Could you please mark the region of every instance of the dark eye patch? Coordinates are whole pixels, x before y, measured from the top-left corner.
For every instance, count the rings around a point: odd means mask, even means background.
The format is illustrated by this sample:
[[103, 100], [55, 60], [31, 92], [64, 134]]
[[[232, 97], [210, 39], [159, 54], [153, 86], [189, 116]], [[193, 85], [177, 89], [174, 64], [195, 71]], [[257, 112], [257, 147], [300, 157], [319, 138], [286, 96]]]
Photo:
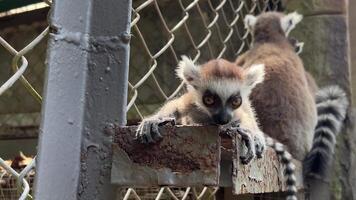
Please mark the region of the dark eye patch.
[[242, 99], [240, 93], [237, 93], [237, 94], [230, 96], [227, 101], [226, 104], [230, 106], [234, 109], [236, 109], [241, 106], [242, 102]]
[[[202, 100], [205, 106], [210, 107], [217, 107], [221, 105], [222, 103], [221, 99], [220, 98], [217, 94], [210, 91], [211, 90], [207, 90], [203, 93]], [[213, 103], [207, 102], [207, 100], [209, 100], [212, 99], [213, 101]]]

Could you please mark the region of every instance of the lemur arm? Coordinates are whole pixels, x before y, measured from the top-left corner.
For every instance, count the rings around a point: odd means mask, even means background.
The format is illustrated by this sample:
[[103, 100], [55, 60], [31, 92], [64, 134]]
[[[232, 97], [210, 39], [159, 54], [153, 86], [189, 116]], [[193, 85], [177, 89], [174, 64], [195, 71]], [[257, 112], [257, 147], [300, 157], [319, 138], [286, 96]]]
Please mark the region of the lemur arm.
[[173, 118], [177, 120], [191, 103], [192, 101], [192, 97], [191, 93], [187, 93], [175, 99], [168, 101], [160, 108], [158, 112], [157, 112], [153, 115], [145, 119], [169, 118]]
[[240, 126], [242, 130], [248, 130], [249, 134], [252, 136], [255, 143], [255, 148], [257, 157], [261, 158], [265, 147], [265, 138], [264, 134], [260, 129], [253, 109], [251, 106], [250, 102], [246, 102], [242, 105], [241, 109], [236, 110], [235, 112], [235, 116], [237, 120], [240, 120]]
[[136, 132], [136, 138], [140, 140], [143, 143], [151, 143], [160, 140], [162, 137], [159, 131], [159, 126], [170, 121], [170, 122], [178, 120], [182, 114], [191, 103], [192, 96], [189, 92], [177, 98], [167, 102], [160, 108], [158, 112], [148, 117], [143, 119], [138, 128]]

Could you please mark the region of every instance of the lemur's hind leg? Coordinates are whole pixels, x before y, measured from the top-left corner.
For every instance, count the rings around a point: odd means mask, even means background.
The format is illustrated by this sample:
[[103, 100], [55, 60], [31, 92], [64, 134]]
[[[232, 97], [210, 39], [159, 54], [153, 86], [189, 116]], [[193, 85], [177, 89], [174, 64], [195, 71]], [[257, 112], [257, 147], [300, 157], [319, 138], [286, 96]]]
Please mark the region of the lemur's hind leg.
[[175, 118], [169, 117], [160, 117], [156, 118], [152, 118], [144, 119], [140, 124], [137, 129], [136, 132], [136, 139], [145, 144], [152, 143], [156, 142], [162, 139], [162, 136], [159, 130], [159, 127], [171, 122], [171, 126], [175, 124]]

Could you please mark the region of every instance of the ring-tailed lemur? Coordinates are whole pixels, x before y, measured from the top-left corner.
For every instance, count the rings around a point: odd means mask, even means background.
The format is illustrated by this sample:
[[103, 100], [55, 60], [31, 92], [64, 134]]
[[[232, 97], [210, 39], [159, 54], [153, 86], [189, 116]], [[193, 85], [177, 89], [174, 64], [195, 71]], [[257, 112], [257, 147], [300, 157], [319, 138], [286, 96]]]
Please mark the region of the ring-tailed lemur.
[[[256, 87], [251, 94], [251, 98], [252, 106], [254, 107], [262, 129], [264, 133], [280, 141], [286, 145], [295, 158], [302, 160], [306, 157], [304, 168], [305, 173], [323, 175], [330, 162], [335, 144], [334, 137], [339, 131], [343, 120], [344, 120], [348, 102], [344, 92], [339, 88], [335, 86], [330, 86], [320, 90], [319, 91], [314, 79], [309, 73], [305, 71], [302, 63], [295, 51], [296, 46], [294, 42], [287, 38], [288, 34], [301, 20], [302, 16], [295, 12], [287, 15], [275, 12], [264, 13], [257, 17], [249, 15], [245, 17], [245, 23], [247, 27], [253, 33], [253, 44], [251, 49], [236, 60], [237, 64], [247, 68], [254, 63], [264, 63], [266, 72], [264, 83]], [[317, 106], [315, 103], [315, 94], [317, 90], [316, 102]]]
[[159, 140], [161, 136], [157, 127], [168, 118], [173, 117], [178, 123], [186, 125], [191, 124], [215, 124], [222, 125], [223, 129], [229, 132], [234, 131], [236, 134], [240, 134], [248, 149], [247, 154], [241, 156], [242, 163], [246, 164], [251, 161], [254, 156], [261, 157], [265, 147], [265, 143], [274, 149], [285, 166], [285, 173], [287, 186], [288, 196], [290, 200], [295, 199], [296, 189], [296, 179], [294, 173], [295, 167], [291, 160], [291, 156], [285, 149], [283, 145], [269, 137], [265, 138], [259, 127], [249, 100], [249, 95], [251, 91], [257, 84], [262, 82], [264, 78], [264, 64], [256, 64], [244, 70], [232, 63], [222, 59], [214, 60], [208, 62], [200, 66], [196, 65], [184, 55], [177, 71], [178, 76], [187, 84], [188, 92], [176, 99], [169, 101], [154, 115], [143, 120], [137, 130], [137, 136], [141, 141], [145, 143]]
[[287, 15], [275, 12], [263, 13], [257, 17], [248, 14], [245, 18], [246, 27], [252, 32], [253, 39], [252, 48], [236, 59], [236, 64], [246, 68], [255, 63], [265, 63], [265, 82], [255, 87], [250, 96], [253, 108], [254, 107], [263, 132], [287, 146], [293, 157], [302, 160], [309, 151], [311, 147], [314, 130], [317, 120], [317, 115], [314, 94], [311, 93], [303, 64], [287, 36], [290, 32], [303, 17], [295, 12]]
[[[210, 61], [200, 66], [196, 65], [187, 57], [183, 56], [177, 69], [177, 76], [187, 84], [188, 89], [186, 93], [179, 97], [168, 102], [155, 114], [143, 120], [138, 127], [137, 134], [138, 139], [145, 143], [153, 142], [161, 137], [158, 130], [158, 125], [166, 118], [173, 117], [178, 124], [186, 125], [191, 124], [213, 124], [222, 125], [231, 123], [231, 124], [240, 124], [231, 128], [237, 133], [241, 135], [244, 142], [248, 150], [246, 154], [241, 156], [241, 162], [247, 164], [256, 156], [261, 157], [265, 147], [265, 139], [257, 124], [253, 110], [248, 97], [251, 91], [257, 84], [262, 82], [264, 77], [264, 64], [256, 64], [245, 70], [228, 61], [221, 59]], [[232, 123], [236, 121], [240, 123]]]

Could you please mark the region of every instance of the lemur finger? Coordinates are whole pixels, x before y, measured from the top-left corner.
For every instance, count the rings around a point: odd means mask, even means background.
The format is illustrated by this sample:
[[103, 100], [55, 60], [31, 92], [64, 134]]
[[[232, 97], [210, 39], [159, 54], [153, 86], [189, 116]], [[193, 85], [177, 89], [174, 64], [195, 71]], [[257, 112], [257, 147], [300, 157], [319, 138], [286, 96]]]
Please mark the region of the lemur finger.
[[261, 158], [263, 157], [263, 153], [265, 149], [265, 145], [263, 141], [258, 137], [255, 137], [254, 139], [255, 145], [255, 149], [257, 158]]
[[245, 155], [240, 156], [240, 157], [242, 164], [247, 164], [254, 158], [255, 154], [254, 147], [255, 149], [254, 141], [251, 136], [248, 130], [240, 128], [238, 128], [237, 131], [241, 136], [242, 140], [244, 143], [247, 149], [247, 151]]
[[135, 136], [135, 140], [137, 140], [141, 143], [147, 143], [147, 141], [144, 137], [143, 130], [144, 132], [145, 123], [141, 123], [137, 129], [136, 132]]
[[234, 120], [236, 121], [232, 121], [230, 124], [231, 127], [240, 127], [240, 125], [241, 121], [239, 120]]
[[262, 145], [259, 143], [255, 143], [256, 157], [259, 159], [263, 157], [264, 147], [264, 145]]
[[176, 119], [173, 117], [169, 117], [165, 118], [160, 118], [157, 124], [160, 126], [163, 126], [169, 123], [170, 123], [170, 125], [174, 126], [176, 123]]
[[140, 137], [142, 137], [142, 143], [152, 143], [154, 142], [151, 136], [151, 123], [147, 122], [149, 123], [145, 123], [143, 126]]
[[142, 122], [138, 127], [135, 134], [135, 140], [139, 140], [140, 138], [141, 133], [142, 129]]
[[241, 155], [240, 157], [242, 164], [247, 164], [254, 158], [255, 154], [254, 150], [252, 149], [254, 148], [252, 144], [251, 145], [252, 138], [251, 140], [247, 139], [243, 139], [243, 141], [247, 149], [247, 151], [245, 155]]
[[159, 125], [155, 123], [154, 122], [151, 126], [151, 135], [154, 141], [158, 141], [162, 139], [163, 137], [160, 133], [159, 129]]
[[219, 133], [221, 134], [225, 134], [231, 137], [233, 137], [237, 130], [235, 129], [239, 127], [240, 123], [240, 121], [234, 121], [228, 124], [222, 125], [219, 126]]

